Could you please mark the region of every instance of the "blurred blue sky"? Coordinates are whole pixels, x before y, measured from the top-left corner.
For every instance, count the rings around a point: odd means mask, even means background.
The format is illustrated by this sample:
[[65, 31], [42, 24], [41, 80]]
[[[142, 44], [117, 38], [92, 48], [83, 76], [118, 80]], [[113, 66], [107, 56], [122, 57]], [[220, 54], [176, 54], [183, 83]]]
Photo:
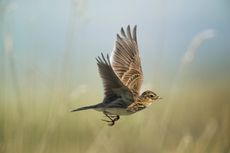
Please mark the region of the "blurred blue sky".
[[227, 79], [229, 76], [230, 54], [230, 1], [226, 0], [195, 0], [191, 1], [177, 0], [173, 1], [159, 0], [129, 0], [125, 1], [119, 0], [114, 1], [110, 0], [74, 0], [70, 1], [54, 0], [42, 0], [38, 1], [32, 0], [11, 1], [3, 0], [0, 3], [0, 28], [1, 34], [0, 53], [2, 57], [6, 53], [7, 44], [12, 43], [12, 50], [17, 63], [17, 67], [21, 71], [35, 68], [44, 74], [51, 73], [62, 68], [63, 61], [68, 60], [68, 72], [78, 83], [85, 82], [96, 84], [94, 77], [98, 80], [99, 76], [97, 72], [95, 58], [100, 52], [111, 53], [116, 36], [122, 26], [126, 27], [129, 24], [138, 26], [138, 38], [141, 55], [146, 81], [155, 84], [155, 86], [170, 86], [165, 84], [171, 84], [181, 64], [181, 60], [192, 41], [198, 34], [206, 30], [210, 30], [214, 31], [214, 37], [203, 41], [197, 50], [194, 60], [190, 65], [189, 70], [192, 77], [203, 77], [204, 81], [208, 77], [222, 79]]

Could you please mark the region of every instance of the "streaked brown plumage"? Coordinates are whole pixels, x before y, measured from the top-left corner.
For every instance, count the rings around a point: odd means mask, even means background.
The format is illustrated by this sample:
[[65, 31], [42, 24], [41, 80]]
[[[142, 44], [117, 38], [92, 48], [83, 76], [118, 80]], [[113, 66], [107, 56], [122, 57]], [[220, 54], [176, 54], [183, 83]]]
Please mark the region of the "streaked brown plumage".
[[128, 25], [126, 32], [121, 27], [121, 35], [117, 34], [117, 38], [115, 48], [116, 49], [112, 52], [111, 59], [109, 59], [109, 54], [105, 57], [101, 52], [101, 57], [96, 58], [99, 72], [103, 82], [104, 88], [104, 98], [103, 102], [98, 104], [79, 108], [72, 111], [77, 111], [89, 109], [94, 109], [98, 111], [102, 111], [110, 120], [103, 120], [110, 123], [108, 125], [114, 125], [116, 121], [120, 118], [119, 115], [127, 115], [132, 114], [141, 110], [145, 108], [149, 105], [155, 100], [160, 99], [154, 92], [148, 90], [144, 92], [140, 95], [140, 90], [143, 80], [143, 74], [141, 64], [140, 56], [138, 48], [136, 32], [136, 25], [133, 29], [133, 33]]

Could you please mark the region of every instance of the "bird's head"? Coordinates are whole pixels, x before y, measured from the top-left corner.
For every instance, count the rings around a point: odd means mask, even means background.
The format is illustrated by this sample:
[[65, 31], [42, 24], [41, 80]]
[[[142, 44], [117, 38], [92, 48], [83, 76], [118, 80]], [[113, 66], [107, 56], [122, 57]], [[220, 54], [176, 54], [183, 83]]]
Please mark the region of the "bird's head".
[[160, 97], [155, 93], [152, 91], [148, 90], [146, 91], [141, 94], [141, 98], [145, 101], [150, 103], [151, 101], [151, 103], [156, 100], [161, 99], [163, 98]]

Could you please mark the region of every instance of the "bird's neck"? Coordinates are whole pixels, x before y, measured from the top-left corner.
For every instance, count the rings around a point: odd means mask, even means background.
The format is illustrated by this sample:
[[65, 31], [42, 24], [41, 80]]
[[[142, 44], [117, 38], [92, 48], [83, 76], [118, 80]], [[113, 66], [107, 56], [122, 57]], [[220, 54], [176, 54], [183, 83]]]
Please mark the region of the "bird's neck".
[[141, 96], [139, 96], [136, 101], [138, 102], [136, 103], [141, 103], [143, 105], [147, 107], [148, 106], [153, 103], [152, 102], [152, 101], [147, 100], [145, 97]]
[[142, 96], [137, 96], [139, 97], [135, 100], [138, 102], [142, 102], [141, 103], [145, 101], [145, 98]]

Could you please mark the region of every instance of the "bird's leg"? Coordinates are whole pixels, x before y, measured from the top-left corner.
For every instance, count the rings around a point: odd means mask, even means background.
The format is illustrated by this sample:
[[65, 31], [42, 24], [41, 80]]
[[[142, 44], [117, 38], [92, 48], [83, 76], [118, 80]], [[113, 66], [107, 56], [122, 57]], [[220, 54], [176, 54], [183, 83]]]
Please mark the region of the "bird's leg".
[[114, 119], [110, 118], [112, 117], [108, 115], [109, 114], [104, 113], [105, 117], [109, 118], [111, 120], [106, 120], [102, 119], [103, 121], [110, 122]]
[[[119, 118], [119, 115], [114, 115], [116, 116], [112, 115], [108, 115], [106, 112], [102, 112], [106, 115], [105, 116], [109, 118], [111, 120], [106, 120], [102, 119], [102, 121], [108, 122], [110, 123], [107, 125], [112, 126], [115, 124], [115, 121], [119, 120], [120, 116]], [[115, 117], [115, 118], [114, 119], [114, 117]]]
[[111, 120], [106, 120], [102, 119], [102, 121], [108, 122], [109, 124], [107, 125], [112, 126], [116, 123], [115, 122], [111, 117], [112, 116], [107, 115], [109, 114], [104, 113], [106, 117], [107, 117]]
[[116, 121], [120, 119], [120, 116], [118, 115], [109, 115], [109, 116], [112, 120]]

